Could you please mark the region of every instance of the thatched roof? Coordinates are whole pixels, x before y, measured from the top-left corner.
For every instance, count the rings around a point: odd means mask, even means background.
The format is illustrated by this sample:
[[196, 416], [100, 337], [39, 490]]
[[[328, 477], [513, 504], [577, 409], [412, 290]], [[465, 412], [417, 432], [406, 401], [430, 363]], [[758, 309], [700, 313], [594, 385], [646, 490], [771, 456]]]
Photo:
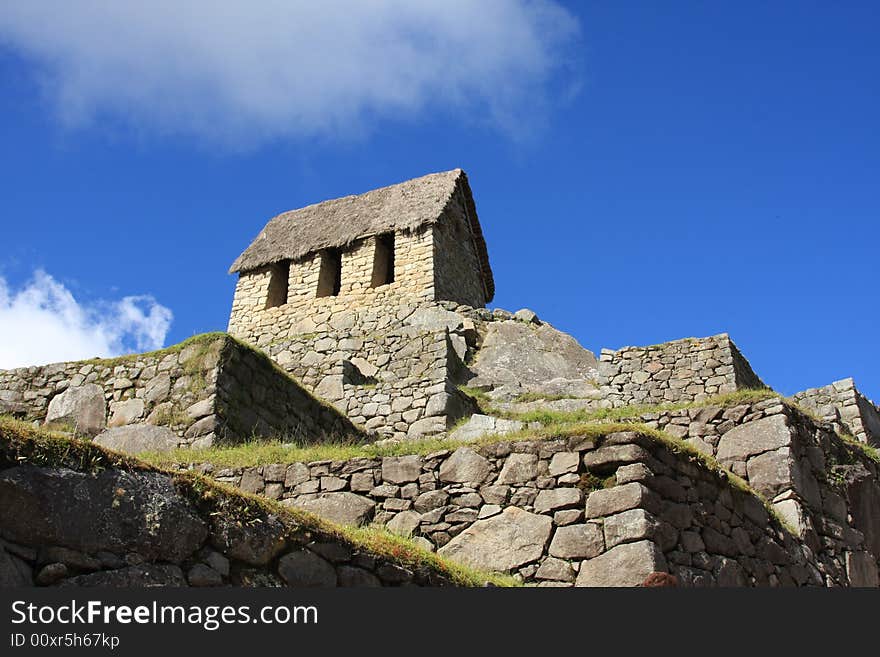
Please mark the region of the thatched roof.
[[457, 191], [462, 193], [481, 266], [488, 302], [494, 295], [494, 283], [488, 259], [488, 252], [477, 217], [475, 205], [466, 175], [460, 168], [449, 171], [432, 174], [358, 195], [329, 200], [280, 214], [271, 219], [251, 244], [235, 261], [230, 269], [230, 273], [250, 270], [282, 260], [298, 260], [311, 253], [327, 248], [343, 248], [362, 238], [393, 231], [413, 231], [440, 221]]

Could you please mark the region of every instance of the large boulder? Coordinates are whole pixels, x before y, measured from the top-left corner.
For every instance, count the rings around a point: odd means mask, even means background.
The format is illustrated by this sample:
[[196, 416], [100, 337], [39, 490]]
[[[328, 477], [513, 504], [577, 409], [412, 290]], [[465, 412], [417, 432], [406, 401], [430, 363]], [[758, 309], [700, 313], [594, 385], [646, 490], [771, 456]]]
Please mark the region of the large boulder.
[[24, 465], [0, 471], [0, 515], [4, 537], [13, 542], [26, 545], [63, 546], [89, 554], [105, 551], [117, 554], [135, 552], [145, 559], [179, 563], [197, 550], [205, 540], [208, 532], [192, 503], [178, 492], [169, 475], [153, 472], [106, 470], [95, 473], [82, 473], [63, 468], [46, 468]]
[[597, 361], [593, 353], [585, 349], [571, 336], [557, 330], [548, 324], [535, 325], [516, 321], [498, 321], [489, 323], [483, 342], [470, 369], [477, 376], [470, 384], [488, 388], [505, 386], [533, 390], [546, 386], [551, 387], [556, 394], [587, 394], [591, 389], [582, 382], [595, 380], [597, 373]]
[[647, 576], [654, 572], [665, 572], [668, 566], [662, 553], [653, 541], [645, 540], [619, 545], [596, 557], [582, 562], [575, 586], [584, 587], [632, 587], [641, 585]]
[[77, 434], [93, 437], [105, 428], [106, 422], [107, 407], [103, 389], [94, 383], [80, 386], [72, 386], [55, 396], [49, 403], [45, 420], [45, 424], [69, 424]]
[[102, 432], [94, 438], [93, 443], [117, 451], [132, 454], [136, 454], [147, 451], [160, 452], [168, 452], [178, 447], [178, 437], [175, 432], [167, 427], [145, 424], [137, 424], [111, 428]]
[[325, 494], [313, 499], [294, 502], [296, 506], [316, 514], [329, 520], [340, 524], [357, 526], [362, 525], [372, 519], [376, 504], [368, 498], [349, 492], [334, 492]]
[[475, 568], [498, 571], [508, 571], [541, 558], [552, 531], [552, 521], [549, 517], [528, 512], [516, 507], [507, 507], [502, 513], [487, 519], [476, 522], [437, 552], [443, 556]]

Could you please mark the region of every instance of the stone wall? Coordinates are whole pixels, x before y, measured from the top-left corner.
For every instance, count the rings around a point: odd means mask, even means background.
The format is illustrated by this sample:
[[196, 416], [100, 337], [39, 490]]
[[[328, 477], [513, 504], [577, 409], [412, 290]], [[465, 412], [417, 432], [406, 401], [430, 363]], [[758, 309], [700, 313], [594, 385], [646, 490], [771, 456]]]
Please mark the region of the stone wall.
[[[602, 437], [509, 442], [439, 451], [434, 454], [223, 469], [199, 468], [220, 480], [348, 524], [385, 523], [394, 531], [413, 534], [448, 557], [483, 568], [511, 571], [529, 582], [547, 586], [637, 585], [654, 570], [673, 573], [683, 585], [815, 585], [820, 586], [877, 585], [877, 555], [880, 551], [880, 524], [874, 520], [880, 500], [877, 464], [795, 410], [774, 399], [725, 409], [714, 407], [669, 412], [641, 419], [682, 437], [742, 475], [771, 501], [774, 516], [759, 498], [695, 458], [636, 432], [621, 432]], [[785, 518], [793, 533], [776, 518]]]
[[75, 446], [61, 456], [48, 445], [43, 446], [5, 434], [0, 436], [0, 588], [23, 586], [254, 586], [328, 587], [335, 586], [443, 586], [456, 584], [448, 573], [434, 564], [406, 559], [343, 537], [334, 528], [268, 508], [255, 500], [240, 498], [201, 480], [196, 487], [194, 480], [114, 461], [96, 448]]
[[434, 277], [435, 299], [451, 301], [474, 307], [482, 307], [490, 300], [491, 296], [486, 288], [475, 243], [475, 237], [472, 233], [469, 222], [465, 220], [466, 204], [460, 191], [453, 198], [442, 219], [434, 226], [433, 247]]
[[852, 378], [847, 378], [823, 387], [809, 389], [792, 396], [793, 401], [851, 433], [859, 441], [880, 447], [880, 408], [858, 391]]
[[788, 522], [816, 555], [827, 586], [839, 585], [852, 575], [843, 572], [852, 559], [875, 563], [880, 551], [880, 523], [876, 519], [876, 509], [880, 507], [880, 488], [877, 464], [838, 436], [832, 423], [817, 422], [780, 398], [773, 397], [763, 401], [727, 407], [711, 406], [643, 414], [632, 419], [683, 440], [699, 451], [716, 459], [766, 498], [778, 514]]
[[646, 347], [626, 347], [615, 351], [604, 349], [600, 353], [598, 381], [605, 405], [613, 407], [641, 404], [700, 401], [710, 396], [747, 388], [761, 388], [765, 387], [726, 333], [706, 338], [689, 338]]
[[418, 327], [404, 327], [375, 335], [354, 329], [303, 335], [267, 346], [270, 356], [317, 395], [333, 404], [338, 410], [369, 431], [389, 438], [402, 439], [443, 432], [462, 415], [471, 410], [469, 400], [459, 392], [452, 380], [457, 358], [447, 329], [425, 329]]
[[395, 281], [375, 288], [370, 287], [376, 238], [372, 237], [356, 242], [342, 253], [341, 289], [338, 296], [317, 297], [321, 255], [313, 254], [302, 260], [290, 262], [287, 303], [266, 309], [272, 266], [240, 274], [234, 296], [228, 330], [230, 334], [251, 343], [261, 345], [299, 333], [308, 333], [336, 316], [365, 308], [380, 311], [403, 304], [414, 305], [431, 301], [435, 298], [433, 262], [433, 230], [429, 227], [415, 233], [395, 233]]
[[[264, 356], [223, 334], [208, 334], [165, 350], [123, 358], [62, 363], [0, 371], [0, 413], [52, 424], [91, 437], [100, 434], [106, 445], [122, 450], [148, 439], [156, 449], [235, 442], [255, 436], [294, 437], [307, 442], [338, 434], [358, 435], [358, 429], [331, 407], [316, 400]], [[163, 431], [144, 427], [163, 427]]]

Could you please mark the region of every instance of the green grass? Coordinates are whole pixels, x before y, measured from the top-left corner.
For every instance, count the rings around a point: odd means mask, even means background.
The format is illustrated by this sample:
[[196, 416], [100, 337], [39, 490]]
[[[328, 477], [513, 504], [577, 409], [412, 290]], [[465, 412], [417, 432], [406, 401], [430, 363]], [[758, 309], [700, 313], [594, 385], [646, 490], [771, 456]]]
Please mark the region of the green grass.
[[370, 458], [414, 454], [427, 454], [448, 448], [454, 443], [441, 439], [425, 439], [414, 441], [380, 446], [372, 444], [367, 445], [344, 441], [305, 445], [286, 443], [277, 440], [265, 442], [255, 441], [232, 446], [197, 449], [182, 448], [165, 453], [147, 452], [140, 454], [139, 458], [154, 465], [166, 467], [181, 464], [191, 464], [210, 463], [217, 467], [250, 467], [270, 463], [288, 463], [330, 460], [339, 461], [362, 457]]
[[[183, 448], [163, 453], [145, 453], [138, 456], [148, 462], [160, 466], [209, 463], [217, 467], [250, 467], [270, 463], [289, 463], [328, 460], [339, 461], [362, 457], [369, 458], [415, 454], [423, 455], [445, 449], [454, 449], [463, 445], [479, 445], [510, 441], [544, 439], [577, 435], [593, 437], [616, 431], [638, 430], [671, 439], [666, 434], [637, 423], [624, 423], [619, 420], [635, 418], [644, 413], [664, 409], [686, 408], [695, 404], [645, 406], [595, 411], [590, 413], [572, 412], [551, 412], [530, 417], [530, 421], [538, 421], [542, 426], [536, 429], [527, 428], [501, 436], [488, 435], [475, 443], [436, 438], [385, 445], [365, 445], [350, 441], [306, 445], [286, 443], [279, 440], [263, 442], [255, 441], [233, 446], [198, 449]], [[708, 399], [696, 406], [721, 405], [732, 405], [763, 400], [776, 395], [765, 391], [741, 391]]]
[[862, 442], [851, 436], [845, 434], [837, 433], [838, 437], [849, 446], [859, 450], [866, 457], [880, 465], [880, 451], [876, 448]]
[[750, 403], [754, 403], [775, 397], [782, 399], [779, 394], [769, 390], [742, 390], [713, 396], [698, 402], [683, 402], [652, 405], [632, 405], [615, 408], [603, 408], [590, 410], [558, 411], [542, 409], [519, 413], [504, 413], [505, 417], [526, 422], [538, 422], [545, 425], [590, 422], [611, 422], [636, 418], [649, 413], [657, 413], [712, 406], [727, 407]]
[[304, 510], [287, 507], [262, 497], [246, 493], [191, 472], [182, 473], [162, 470], [134, 458], [106, 450], [90, 443], [47, 431], [8, 417], [0, 416], [0, 468], [26, 463], [46, 467], [65, 467], [84, 472], [94, 472], [109, 468], [164, 472], [173, 478], [179, 491], [192, 499], [203, 512], [214, 516], [221, 515], [227, 521], [242, 526], [265, 523], [270, 515], [281, 518], [290, 537], [302, 540], [318, 535], [320, 540], [337, 539], [404, 566], [435, 570], [457, 584], [465, 586], [482, 586], [488, 583], [498, 586], [519, 586], [515, 579], [504, 574], [482, 572], [450, 562], [431, 552], [424, 550], [412, 541], [378, 528], [354, 528], [337, 525]]
[[458, 388], [462, 393], [473, 399], [480, 410], [485, 414], [493, 414], [492, 401], [488, 396], [486, 392], [478, 389], [469, 387], [461, 384]]
[[555, 401], [569, 399], [579, 399], [578, 397], [570, 395], [560, 394], [551, 394], [536, 392], [526, 392], [517, 396], [514, 401], [518, 403], [528, 403], [538, 401]]
[[131, 354], [110, 358], [96, 358], [79, 361], [85, 364], [93, 364], [111, 368], [121, 364], [125, 364], [134, 362], [140, 359], [163, 356], [180, 352], [185, 348], [194, 344], [206, 345], [205, 349], [216, 340], [223, 338], [228, 338], [232, 337], [223, 332], [211, 332], [193, 336], [177, 344], [158, 350], [147, 352]]

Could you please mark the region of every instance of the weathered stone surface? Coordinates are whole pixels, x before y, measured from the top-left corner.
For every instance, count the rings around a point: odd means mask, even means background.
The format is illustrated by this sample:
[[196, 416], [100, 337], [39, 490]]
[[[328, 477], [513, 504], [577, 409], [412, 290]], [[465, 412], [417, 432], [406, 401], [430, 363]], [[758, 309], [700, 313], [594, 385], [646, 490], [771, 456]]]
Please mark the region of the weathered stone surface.
[[370, 379], [374, 377], [379, 373], [379, 369], [364, 358], [358, 357], [354, 357], [350, 361], [353, 366], [358, 370], [363, 377]]
[[230, 571], [230, 564], [228, 559], [218, 552], [208, 549], [207, 554], [204, 558], [206, 564], [210, 566], [214, 570], [223, 576], [228, 576]]
[[79, 434], [91, 437], [99, 433], [106, 425], [107, 408], [103, 389], [93, 383], [80, 386], [72, 386], [54, 397], [49, 403], [45, 420], [46, 424], [63, 423], [71, 425], [75, 430]]
[[377, 503], [368, 498], [349, 492], [335, 492], [320, 495], [316, 498], [295, 503], [297, 506], [337, 523], [356, 526], [363, 525], [371, 519]]
[[104, 550], [115, 553], [137, 552], [145, 558], [178, 563], [196, 551], [207, 535], [207, 529], [192, 504], [178, 493], [168, 475], [152, 472], [106, 470], [93, 474], [23, 465], [0, 472], [0, 513], [5, 537], [15, 542], [31, 545], [64, 545], [89, 554]]
[[549, 466], [549, 474], [552, 476], [557, 476], [568, 473], [575, 473], [578, 469], [580, 461], [580, 455], [576, 452], [558, 452], [552, 456]]
[[29, 565], [15, 555], [10, 554], [2, 548], [0, 548], [0, 588], [28, 587], [33, 586], [33, 576], [32, 571]]
[[576, 574], [570, 563], [560, 559], [548, 557], [541, 565], [535, 574], [535, 579], [569, 582], [573, 582], [575, 578]]
[[504, 419], [486, 415], [474, 414], [463, 424], [450, 434], [450, 440], [461, 441], [475, 441], [487, 435], [505, 435], [520, 430], [524, 425], [521, 421]]
[[108, 587], [117, 588], [171, 586], [178, 587], [187, 585], [182, 571], [178, 566], [165, 564], [143, 564], [114, 570], [102, 571], [74, 577], [63, 580], [59, 585], [64, 586], [89, 587]]
[[644, 461], [650, 457], [645, 449], [638, 445], [632, 444], [622, 444], [605, 446], [585, 454], [583, 458], [584, 465], [589, 469], [595, 469], [615, 467], [621, 465]]
[[859, 551], [859, 552], [846, 552], [846, 567], [847, 573], [851, 586], [856, 587], [870, 587], [874, 588], [878, 587], [878, 567], [876, 561], [872, 558], [870, 553]]
[[441, 507], [447, 504], [449, 497], [448, 493], [442, 490], [436, 490], [432, 491], [428, 491], [419, 495], [414, 502], [414, 509], [420, 513], [424, 513]]
[[643, 509], [632, 509], [605, 518], [604, 523], [605, 544], [609, 549], [619, 544], [645, 539], [653, 539], [658, 531], [659, 523], [655, 517]]
[[523, 483], [532, 480], [537, 476], [538, 468], [538, 455], [530, 454], [514, 453], [507, 457], [497, 480], [497, 484], [514, 484]]
[[538, 494], [534, 502], [534, 510], [538, 513], [545, 513], [559, 509], [568, 508], [580, 505], [583, 500], [583, 494], [581, 490], [577, 488], [552, 488], [554, 489], [541, 490]]
[[335, 400], [342, 399], [344, 395], [343, 375], [332, 375], [324, 377], [315, 389], [315, 395], [322, 399]]
[[516, 320], [523, 322], [527, 324], [539, 324], [540, 322], [536, 313], [530, 309], [524, 308], [515, 312], [513, 315]]
[[737, 461], [744, 461], [753, 456], [769, 451], [788, 446], [791, 442], [792, 435], [785, 416], [780, 414], [752, 421], [733, 428], [725, 433], [719, 441], [716, 457], [722, 464], [727, 464]]
[[193, 404], [186, 408], [184, 412], [190, 419], [197, 420], [207, 416], [213, 414], [215, 409], [215, 401], [214, 397], [208, 397]]
[[289, 465], [286, 471], [285, 482], [285, 487], [293, 487], [309, 480], [310, 476], [310, 470], [304, 463], [294, 463]]
[[37, 575], [34, 579], [36, 584], [43, 586], [47, 586], [52, 585], [59, 581], [68, 575], [68, 567], [63, 563], [56, 562], [50, 563], [40, 569]]
[[604, 540], [602, 526], [596, 523], [587, 523], [559, 527], [554, 534], [549, 550], [550, 555], [564, 559], [589, 559], [595, 557], [604, 551]]
[[134, 398], [123, 401], [110, 403], [110, 420], [107, 426], [114, 427], [130, 424], [143, 417], [145, 409], [145, 402], [141, 399]]
[[403, 536], [409, 536], [413, 534], [419, 526], [421, 514], [415, 511], [406, 510], [398, 513], [392, 520], [388, 522], [386, 526], [388, 530]]
[[451, 331], [457, 330], [463, 326], [464, 318], [460, 315], [454, 312], [435, 307], [424, 307], [416, 309], [405, 321], [405, 324], [429, 330], [447, 329]]
[[190, 586], [199, 587], [220, 586], [223, 584], [223, 580], [219, 572], [205, 564], [197, 563], [191, 567], [187, 574], [187, 580]]
[[616, 546], [599, 556], [582, 562], [575, 586], [586, 587], [630, 587], [639, 586], [650, 573], [666, 571], [667, 567], [663, 554], [652, 541], [640, 541]]
[[782, 491], [792, 486], [792, 474], [794, 463], [788, 447], [783, 447], [776, 450], [765, 452], [750, 459], [747, 463], [747, 471], [749, 484], [762, 494], [771, 499]]
[[634, 482], [610, 488], [593, 491], [587, 499], [586, 510], [586, 517], [593, 518], [607, 516], [638, 507], [644, 508], [653, 512], [659, 510], [659, 499], [655, 493], [639, 483]]
[[547, 324], [536, 326], [517, 321], [501, 321], [490, 323], [477, 357], [471, 368], [480, 381], [496, 386], [511, 385], [528, 389], [539, 384], [556, 378], [575, 379], [595, 379], [597, 362], [593, 354], [579, 345], [575, 339]]
[[500, 514], [485, 520], [479, 520], [438, 551], [441, 555], [473, 567], [489, 570], [507, 571], [540, 558], [552, 531], [552, 522], [549, 517], [527, 512], [515, 507], [508, 507]]
[[94, 443], [113, 450], [130, 454], [136, 454], [147, 451], [166, 452], [173, 450], [178, 446], [178, 436], [170, 429], [166, 427], [147, 424], [136, 424], [115, 427], [103, 431], [94, 438]]
[[259, 522], [243, 524], [238, 519], [222, 514], [213, 515], [210, 539], [212, 545], [231, 559], [237, 559], [256, 566], [262, 566], [268, 563], [285, 549], [287, 529], [277, 516], [269, 515]]
[[340, 566], [337, 571], [338, 586], [343, 587], [381, 587], [382, 583], [376, 576], [367, 570], [358, 567], [344, 566]]
[[401, 484], [417, 481], [421, 473], [422, 461], [421, 457], [417, 455], [410, 455], [398, 457], [386, 457], [382, 459], [382, 476], [384, 480], [396, 484]]
[[326, 560], [307, 550], [301, 550], [284, 555], [279, 559], [278, 572], [287, 585], [293, 587], [335, 587], [337, 583], [337, 576], [335, 568]]
[[439, 471], [440, 480], [446, 482], [471, 483], [481, 483], [487, 476], [491, 470], [491, 466], [488, 460], [473, 450], [467, 447], [460, 447], [448, 458], [442, 464]]
[[423, 436], [436, 434], [445, 432], [447, 427], [445, 418], [441, 416], [435, 416], [433, 417], [427, 417], [416, 421], [411, 424], [407, 430], [407, 438], [417, 438]]
[[158, 403], [167, 399], [171, 389], [171, 381], [170, 376], [166, 373], [162, 373], [149, 381], [145, 387], [144, 394], [144, 400], [149, 403]]

